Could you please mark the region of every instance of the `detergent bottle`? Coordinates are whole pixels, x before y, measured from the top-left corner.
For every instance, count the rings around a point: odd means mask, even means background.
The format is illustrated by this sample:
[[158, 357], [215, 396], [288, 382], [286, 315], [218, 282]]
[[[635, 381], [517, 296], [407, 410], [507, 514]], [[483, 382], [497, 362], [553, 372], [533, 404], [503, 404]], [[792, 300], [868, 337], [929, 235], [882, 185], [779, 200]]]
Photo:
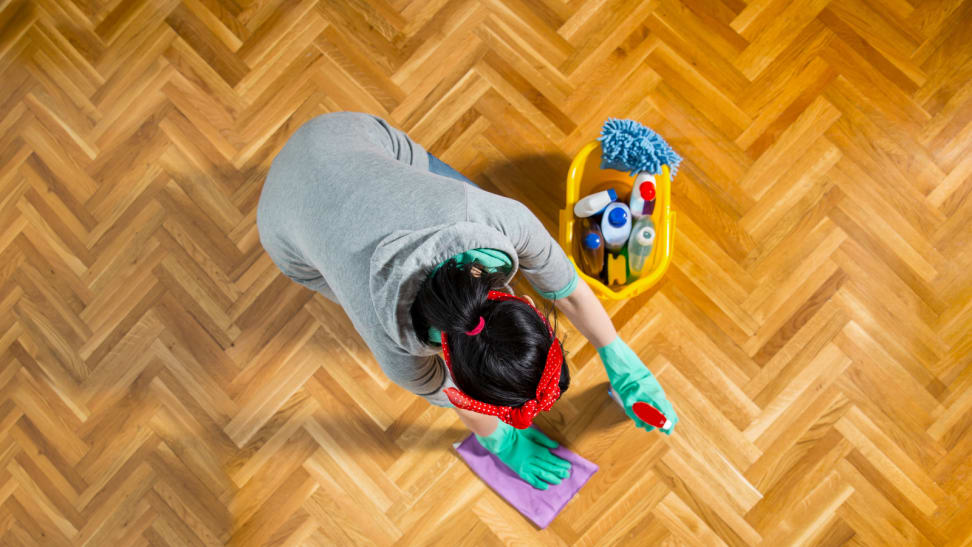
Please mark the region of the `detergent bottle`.
[[637, 175], [634, 183], [630, 198], [630, 208], [634, 220], [653, 213], [655, 202], [655, 176], [646, 172], [642, 172]]
[[601, 230], [608, 250], [618, 252], [625, 244], [631, 232], [631, 216], [629, 208], [626, 204], [618, 202], [610, 203], [604, 211], [601, 221]]
[[589, 276], [596, 278], [601, 274], [604, 266], [604, 260], [605, 244], [599, 223], [595, 222], [591, 218], [586, 218], [575, 221], [575, 238], [580, 247], [579, 262], [580, 269]]
[[617, 194], [613, 188], [603, 191], [594, 193], [583, 198], [576, 203], [574, 207], [574, 213], [577, 218], [587, 218], [598, 214], [604, 211], [607, 206], [617, 199]]
[[627, 245], [629, 261], [629, 268], [632, 274], [640, 277], [644, 269], [648, 258], [651, 254], [655, 238], [655, 226], [650, 216], [643, 216], [634, 223]]

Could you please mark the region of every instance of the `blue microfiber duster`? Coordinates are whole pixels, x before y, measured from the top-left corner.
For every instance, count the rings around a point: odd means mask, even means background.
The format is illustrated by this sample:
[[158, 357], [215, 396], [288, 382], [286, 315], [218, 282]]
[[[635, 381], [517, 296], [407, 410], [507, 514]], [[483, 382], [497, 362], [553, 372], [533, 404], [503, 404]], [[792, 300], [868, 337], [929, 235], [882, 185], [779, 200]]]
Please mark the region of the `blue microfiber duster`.
[[602, 156], [601, 168], [622, 171], [630, 171], [630, 175], [636, 175], [640, 172], [648, 172], [652, 174], [661, 174], [661, 164], [669, 165], [671, 177], [675, 176], [678, 166], [682, 159], [668, 144], [663, 138], [649, 128], [633, 120], [610, 118], [603, 124], [601, 136], [597, 140], [601, 142]]

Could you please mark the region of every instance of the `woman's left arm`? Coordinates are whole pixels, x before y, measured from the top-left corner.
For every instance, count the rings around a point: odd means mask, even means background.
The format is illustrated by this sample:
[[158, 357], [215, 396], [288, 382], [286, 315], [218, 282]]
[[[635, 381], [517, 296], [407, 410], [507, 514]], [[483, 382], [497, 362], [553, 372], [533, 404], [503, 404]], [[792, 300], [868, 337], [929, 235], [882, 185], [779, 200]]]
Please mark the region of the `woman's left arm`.
[[586, 282], [579, 280], [575, 289], [566, 297], [554, 300], [554, 304], [571, 322], [580, 333], [584, 336], [598, 349], [608, 345], [616, 339], [618, 335], [606, 310]]

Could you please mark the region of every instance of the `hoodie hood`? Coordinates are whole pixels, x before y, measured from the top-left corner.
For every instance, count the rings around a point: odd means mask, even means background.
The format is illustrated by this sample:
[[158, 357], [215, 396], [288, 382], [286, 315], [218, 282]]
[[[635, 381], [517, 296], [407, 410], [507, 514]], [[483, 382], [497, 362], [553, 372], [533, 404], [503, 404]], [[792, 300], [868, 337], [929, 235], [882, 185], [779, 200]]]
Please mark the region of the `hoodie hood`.
[[413, 230], [398, 230], [391, 233], [379, 242], [370, 261], [369, 285], [373, 306], [379, 322], [390, 339], [401, 350], [412, 355], [435, 355], [441, 350], [420, 341], [411, 320], [410, 309], [421, 284], [437, 265], [460, 253], [478, 248], [491, 248], [505, 252], [512, 259], [512, 268], [501, 289], [510, 293], [509, 283], [519, 268], [517, 253], [506, 235], [492, 227], [484, 224], [465, 221]]

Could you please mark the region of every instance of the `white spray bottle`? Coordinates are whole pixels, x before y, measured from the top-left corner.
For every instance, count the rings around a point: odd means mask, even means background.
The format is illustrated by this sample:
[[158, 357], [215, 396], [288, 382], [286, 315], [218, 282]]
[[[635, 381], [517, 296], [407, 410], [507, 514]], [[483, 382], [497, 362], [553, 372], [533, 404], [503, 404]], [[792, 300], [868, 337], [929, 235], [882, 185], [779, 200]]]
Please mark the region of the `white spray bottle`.
[[637, 276], [641, 276], [648, 258], [651, 254], [655, 237], [655, 226], [650, 216], [643, 216], [634, 223], [628, 243], [629, 268], [632, 274]]

